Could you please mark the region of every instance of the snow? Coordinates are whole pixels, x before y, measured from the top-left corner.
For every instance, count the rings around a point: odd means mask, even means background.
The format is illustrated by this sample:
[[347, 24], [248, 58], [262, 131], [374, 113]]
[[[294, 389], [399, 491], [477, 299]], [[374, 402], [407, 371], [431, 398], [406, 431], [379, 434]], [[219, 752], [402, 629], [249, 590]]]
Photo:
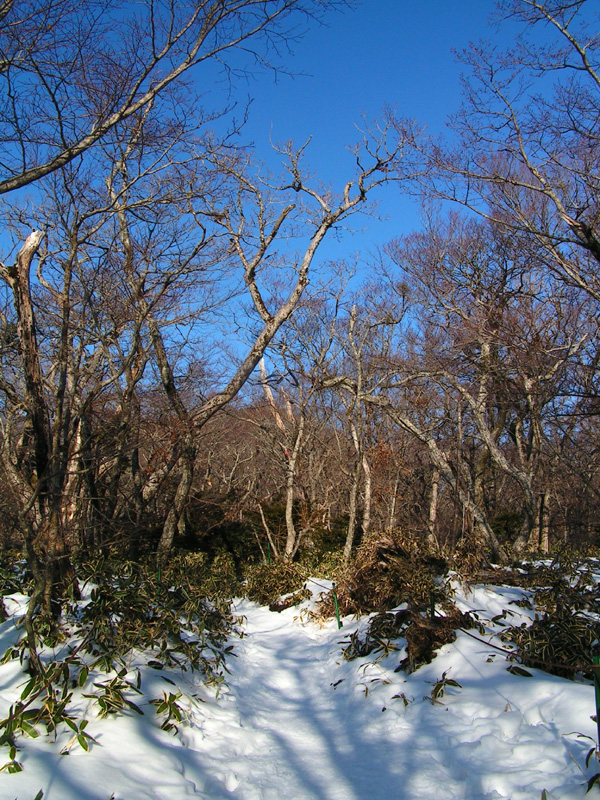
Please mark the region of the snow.
[[[43, 789], [44, 800], [178, 800], [190, 797], [218, 800], [432, 800], [533, 800], [546, 790], [549, 800], [573, 800], [584, 797], [588, 778], [600, 769], [593, 758], [587, 769], [584, 761], [596, 735], [593, 685], [573, 682], [529, 668], [530, 678], [509, 673], [504, 655], [488, 645], [508, 647], [496, 634], [501, 627], [488, 622], [508, 608], [510, 622], [530, 619], [532, 612], [509, 603], [525, 593], [514, 587], [475, 586], [468, 592], [456, 584], [456, 602], [462, 610], [475, 610], [489, 633], [458, 632], [455, 643], [444, 646], [433, 661], [409, 675], [394, 670], [404, 655], [400, 639], [398, 649], [347, 662], [342, 655], [343, 643], [353, 631], [366, 626], [366, 619], [345, 618], [340, 631], [335, 620], [318, 623], [310, 616], [313, 600], [278, 614], [245, 599], [234, 602], [243, 637], [233, 639], [235, 656], [228, 659], [229, 674], [218, 695], [195, 674], [152, 670], [141, 653], [127, 667], [140, 668], [142, 694], [129, 696], [145, 712], [143, 716], [130, 712], [105, 719], [98, 718], [93, 700], [77, 693], [74, 716], [90, 720], [87, 730], [97, 741], [87, 753], [73, 742], [66, 755], [59, 755], [73, 734], [63, 725], [54, 743], [49, 736], [18, 739], [21, 773], [0, 775], [0, 798], [31, 800]], [[160, 720], [149, 700], [177, 690], [169, 681], [175, 680], [183, 693], [179, 702], [186, 714], [175, 735], [160, 729]], [[28, 680], [17, 659], [0, 666], [0, 714], [5, 718]], [[26, 598], [15, 595], [4, 602], [11, 617], [0, 626], [0, 649], [13, 646], [20, 633], [14, 626], [25, 610]], [[432, 688], [444, 675], [461, 686], [449, 686], [436, 703], [431, 701]], [[322, 587], [309, 583], [316, 597]], [[594, 786], [588, 797], [600, 796]]]

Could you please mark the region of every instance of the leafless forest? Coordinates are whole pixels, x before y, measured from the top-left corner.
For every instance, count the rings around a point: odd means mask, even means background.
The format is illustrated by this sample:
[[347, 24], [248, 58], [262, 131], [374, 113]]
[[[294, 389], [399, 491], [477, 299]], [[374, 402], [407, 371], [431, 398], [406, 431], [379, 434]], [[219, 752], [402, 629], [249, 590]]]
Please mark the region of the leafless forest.
[[[234, 78], [240, 50], [277, 69], [284, 44], [345, 3], [310, 0], [212, 0], [129, 4], [100, 0], [5, 0], [0, 6], [0, 183], [2, 217], [0, 322], [1, 530], [3, 550], [23, 552], [33, 577], [30, 616], [74, 581], [80, 560], [109, 553], [127, 561], [154, 558], [163, 569], [178, 547], [232, 560], [238, 571], [245, 562], [297, 561], [349, 563], [368, 537], [408, 536], [442, 556], [505, 563], [521, 553], [599, 545], [600, 104], [599, 22], [591, 0], [503, 0], [500, 13], [522, 22], [523, 36], [510, 51], [476, 49], [463, 55], [469, 78], [452, 136], [443, 142], [389, 111], [367, 126], [346, 184], [326, 190], [310, 172], [310, 147], [283, 146], [284, 174], [270, 174], [255, 161], [227, 109], [205, 109], [197, 89], [216, 66]], [[423, 228], [391, 242], [355, 276], [355, 265], [319, 259], [320, 243], [371, 210], [379, 185], [390, 182], [424, 200]]]

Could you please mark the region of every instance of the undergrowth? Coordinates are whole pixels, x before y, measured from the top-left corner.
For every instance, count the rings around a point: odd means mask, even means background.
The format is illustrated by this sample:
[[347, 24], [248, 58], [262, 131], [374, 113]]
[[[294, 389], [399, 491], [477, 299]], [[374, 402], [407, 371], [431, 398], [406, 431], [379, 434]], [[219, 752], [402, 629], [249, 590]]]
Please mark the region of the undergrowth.
[[342, 614], [384, 612], [405, 602], [412, 608], [423, 610], [429, 607], [432, 596], [436, 599], [439, 593], [438, 577], [446, 573], [448, 564], [435, 553], [427, 548], [421, 540], [405, 532], [397, 531], [383, 536], [372, 535], [360, 546], [349, 568], [339, 582], [337, 587], [339, 607]]
[[[279, 561], [272, 564], [258, 564], [249, 566], [245, 572], [246, 581], [244, 591], [248, 598], [263, 605], [273, 606], [273, 610], [278, 610], [298, 603], [311, 595], [304, 588], [304, 584], [309, 575], [305, 568], [301, 565], [284, 561]], [[288, 600], [287, 604], [280, 599], [286, 595], [293, 595]]]
[[406, 609], [393, 613], [379, 613], [372, 616], [365, 631], [361, 633], [356, 631], [344, 642], [345, 646], [342, 651], [344, 658], [351, 660], [374, 653], [379, 659], [389, 655], [393, 651], [405, 650], [406, 655], [399, 663], [396, 671], [412, 672], [424, 664], [429, 663], [435, 658], [439, 648], [454, 641], [457, 629], [479, 627], [479, 623], [469, 614], [462, 612], [446, 600], [442, 605], [443, 613], [432, 616], [413, 610]]
[[[18, 755], [28, 737], [70, 735], [62, 753], [76, 746], [88, 751], [96, 742], [85, 713], [91, 710], [100, 717], [126, 713], [146, 714], [152, 706], [160, 728], [175, 735], [187, 718], [184, 707], [195, 698], [184, 697], [176, 681], [181, 672], [197, 673], [202, 682], [219, 690], [227, 673], [226, 660], [234, 650], [227, 640], [236, 626], [230, 610], [230, 598], [242, 594], [278, 612], [307, 598], [306, 579], [317, 574], [312, 563], [245, 564], [241, 576], [225, 551], [210, 559], [203, 553], [174, 556], [160, 574], [152, 563], [133, 563], [104, 557], [77, 564], [77, 574], [83, 590], [83, 601], [62, 597], [58, 618], [35, 616], [35, 633], [41, 668], [34, 671], [29, 662], [29, 640], [22, 630], [1, 661], [19, 660], [24, 675], [21, 696], [0, 722], [0, 744], [9, 749], [1, 770], [18, 773], [23, 767]], [[455, 640], [458, 628], [483, 628], [475, 617], [461, 612], [454, 604], [450, 585], [445, 578], [448, 564], [411, 537], [398, 533], [365, 541], [350, 566], [344, 569], [335, 553], [330, 559], [337, 576], [337, 596], [341, 613], [371, 614], [367, 627], [344, 640], [343, 656], [349, 660], [374, 654], [378, 660], [396, 651], [404, 651], [397, 668], [409, 672], [432, 660], [440, 647]], [[529, 608], [534, 618], [530, 624], [508, 625], [505, 614], [501, 636], [515, 648], [511, 657], [525, 666], [537, 667], [564, 677], [591, 676], [591, 659], [600, 646], [600, 598], [594, 576], [598, 560], [577, 560], [561, 552], [556, 558], [472, 575], [470, 581], [518, 585], [528, 590], [518, 604]], [[32, 579], [22, 561], [4, 555], [0, 560], [0, 594], [28, 594]], [[142, 682], [142, 666], [158, 670], [173, 687], [156, 698], [147, 696]], [[320, 613], [334, 615], [332, 592], [321, 604]], [[458, 686], [444, 675], [438, 686]], [[8, 615], [0, 602], [0, 619]]]
[[[417, 553], [410, 539], [373, 539], [363, 546], [340, 589], [340, 607], [343, 613], [377, 612], [370, 619], [366, 629], [352, 634], [344, 643], [343, 654], [349, 660], [374, 653], [379, 657], [404, 648], [406, 654], [397, 667], [410, 672], [432, 660], [440, 647], [455, 640], [457, 629], [477, 628], [481, 635], [485, 629], [475, 615], [463, 614], [455, 606], [447, 584], [433, 573], [442, 565], [431, 553]], [[470, 574], [466, 582], [519, 586], [527, 590], [517, 605], [533, 611], [533, 621], [515, 625], [506, 624], [507, 614], [492, 622], [505, 626], [500, 636], [512, 645], [510, 654], [511, 670], [528, 674], [513, 662], [568, 678], [592, 678], [592, 657], [600, 654], [600, 594], [595, 578], [600, 562], [593, 558], [580, 559], [563, 550], [552, 558], [517, 564], [511, 569], [484, 570]], [[405, 603], [405, 610], [392, 612], [388, 609]], [[426, 606], [435, 604], [439, 612], [432, 615]]]
[[520, 662], [526, 666], [535, 667], [556, 675], [572, 679], [580, 675], [592, 679], [591, 662], [593, 656], [599, 654], [600, 632], [600, 598], [592, 567], [598, 567], [598, 562], [594, 559], [583, 561], [569, 557], [563, 553], [549, 562], [530, 565], [521, 571], [522, 583], [531, 589], [530, 602], [524, 601], [534, 613], [534, 619], [530, 625], [508, 626], [502, 633], [502, 638], [515, 644]]
[[[15, 773], [23, 768], [16, 755], [25, 738], [39, 736], [41, 728], [54, 739], [60, 729], [73, 732], [66, 751], [75, 743], [86, 751], [96, 739], [87, 731], [88, 719], [80, 718], [83, 698], [87, 698], [99, 717], [129, 712], [144, 714], [143, 701], [147, 700], [141, 682], [140, 663], [163, 672], [165, 679], [174, 684], [178, 674], [185, 672], [198, 673], [203, 683], [219, 688], [225, 678], [227, 658], [234, 648], [226, 643], [235, 623], [227, 601], [207, 597], [203, 585], [203, 570], [194, 568], [193, 557], [173, 557], [168, 567], [160, 575], [151, 564], [130, 563], [102, 558], [79, 564], [78, 576], [83, 588], [83, 602], [62, 598], [62, 614], [52, 622], [40, 616], [35, 619], [38, 652], [41, 668], [33, 673], [29, 666], [28, 640], [24, 635], [3, 654], [2, 662], [19, 659], [24, 673], [24, 686], [19, 699], [0, 722], [0, 744], [9, 747], [8, 760], [0, 769]], [[176, 691], [148, 701], [162, 719], [162, 729], [177, 733], [176, 722], [181, 722], [180, 692]], [[0, 563], [0, 574], [4, 593], [27, 593], [27, 576], [20, 564]]]
[[[17, 753], [27, 738], [37, 738], [41, 731], [55, 739], [61, 731], [73, 733], [63, 752], [76, 745], [87, 750], [96, 742], [80, 709], [87, 704], [100, 718], [124, 713], [145, 714], [148, 706], [153, 706], [163, 730], [176, 734], [187, 718], [181, 702], [183, 696], [175, 681], [182, 672], [198, 673], [202, 682], [219, 690], [227, 673], [226, 659], [233, 654], [233, 646], [226, 643], [236, 624], [230, 609], [232, 597], [243, 594], [278, 611], [296, 604], [311, 595], [304, 587], [309, 572], [306, 566], [284, 562], [245, 565], [241, 582], [230, 554], [219, 551], [212, 559], [203, 553], [187, 553], [172, 557], [167, 566], [158, 572], [153, 562], [139, 563], [104, 557], [78, 562], [76, 569], [84, 600], [67, 597], [56, 599], [61, 612], [53, 619], [38, 612], [34, 618], [36, 652], [39, 657], [39, 669], [34, 669], [29, 657], [29, 639], [22, 634], [4, 653], [2, 663], [19, 659], [24, 677], [22, 695], [0, 722], [0, 744], [8, 747], [8, 759], [0, 769], [13, 773], [23, 769]], [[29, 594], [32, 580], [22, 561], [4, 555], [0, 561], [0, 594]], [[161, 672], [174, 689], [152, 699], [145, 695], [140, 668], [144, 665]], [[4, 605], [0, 603], [0, 616], [5, 615]], [[194, 697], [184, 698], [193, 704]]]

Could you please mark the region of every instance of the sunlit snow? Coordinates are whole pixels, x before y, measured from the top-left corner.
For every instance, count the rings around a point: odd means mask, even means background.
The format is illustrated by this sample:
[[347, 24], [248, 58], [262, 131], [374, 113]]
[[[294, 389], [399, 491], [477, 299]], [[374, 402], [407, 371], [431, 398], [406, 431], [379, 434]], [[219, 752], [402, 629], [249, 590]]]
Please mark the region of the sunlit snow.
[[[310, 602], [277, 614], [243, 599], [234, 604], [244, 636], [234, 640], [236, 657], [229, 657], [227, 685], [217, 696], [194, 675], [148, 669], [143, 658], [130, 667], [141, 666], [143, 697], [135, 697], [145, 716], [129, 713], [104, 720], [98, 719], [91, 699], [82, 698], [76, 712], [89, 720], [88, 731], [98, 740], [87, 753], [74, 744], [67, 755], [60, 755], [72, 732], [60, 732], [54, 744], [45, 737], [21, 740], [21, 774], [0, 774], [0, 798], [31, 800], [42, 790], [44, 800], [180, 800], [191, 797], [215, 800], [414, 800], [538, 800], [545, 789], [548, 800], [584, 798], [588, 778], [600, 769], [593, 759], [586, 770], [585, 759], [596, 733], [593, 686], [586, 682], [573, 682], [532, 669], [530, 679], [509, 673], [505, 656], [485, 643], [506, 647], [497, 636], [459, 633], [455, 642], [442, 648], [433, 662], [408, 675], [394, 671], [401, 659], [403, 642], [378, 662], [378, 653], [348, 662], [343, 659], [341, 642], [366, 621], [346, 618], [340, 631], [334, 619], [320, 624], [309, 618]], [[467, 591], [458, 587], [456, 599], [462, 610], [476, 609], [481, 621], [487, 621], [507, 607], [517, 617], [531, 613], [507, 603], [522, 592], [518, 588], [479, 586]], [[176, 680], [184, 693], [181, 702], [188, 718], [175, 735], [161, 730], [151, 700], [173, 687], [164, 679]], [[0, 713], [5, 717], [27, 681], [17, 660], [0, 666]], [[23, 598], [16, 596], [5, 604], [12, 616], [0, 626], [0, 649], [3, 653], [15, 640], [15, 619], [24, 612]], [[444, 673], [462, 686], [448, 688], [439, 702], [431, 703], [432, 688]], [[594, 787], [588, 797], [599, 796]]]

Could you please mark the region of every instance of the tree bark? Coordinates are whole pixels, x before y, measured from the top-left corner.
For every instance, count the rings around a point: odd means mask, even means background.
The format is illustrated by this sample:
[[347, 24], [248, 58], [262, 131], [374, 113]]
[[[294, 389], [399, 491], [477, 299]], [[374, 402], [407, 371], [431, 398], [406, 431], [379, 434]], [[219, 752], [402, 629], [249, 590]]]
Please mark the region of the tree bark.
[[300, 452], [302, 446], [305, 423], [305, 415], [301, 413], [299, 419], [294, 444], [292, 451], [289, 455], [287, 467], [286, 492], [286, 507], [285, 511], [286, 529], [287, 534], [284, 555], [285, 561], [291, 561], [298, 548], [298, 535], [293, 518], [297, 465]]
[[430, 497], [428, 519], [428, 542], [432, 547], [437, 548], [439, 544], [436, 533], [437, 521], [438, 502], [440, 478], [440, 472], [438, 468], [434, 467], [432, 471], [431, 480]]

